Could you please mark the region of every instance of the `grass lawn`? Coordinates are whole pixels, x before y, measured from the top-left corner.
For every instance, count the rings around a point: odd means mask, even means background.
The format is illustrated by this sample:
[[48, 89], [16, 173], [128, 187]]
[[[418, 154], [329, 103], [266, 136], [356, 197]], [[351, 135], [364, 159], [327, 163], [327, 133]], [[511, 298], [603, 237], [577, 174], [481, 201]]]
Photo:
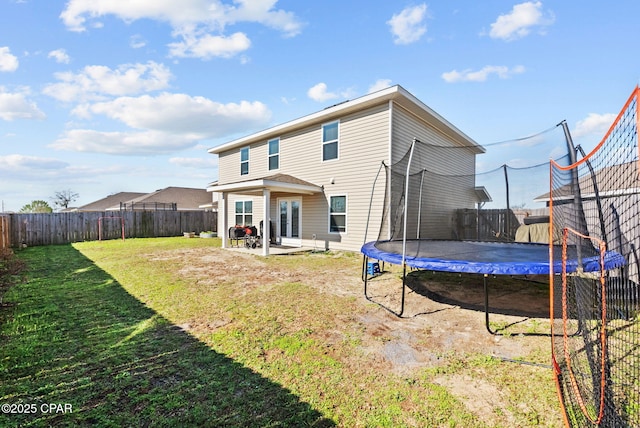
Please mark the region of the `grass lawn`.
[[[0, 308], [0, 385], [0, 426], [107, 426], [352, 427], [468, 427], [559, 426], [558, 404], [550, 370], [500, 361], [482, 352], [448, 352], [438, 356], [438, 362], [408, 373], [376, 369], [385, 365], [365, 350], [367, 337], [359, 318], [380, 309], [359, 295], [325, 293], [309, 284], [338, 272], [351, 272], [354, 279], [360, 277], [361, 257], [348, 253], [258, 258], [263, 269], [276, 269], [261, 287], [246, 287], [239, 277], [191, 266], [194, 253], [198, 260], [214, 262], [221, 253], [218, 239], [153, 238], [80, 243], [72, 245], [27, 248], [16, 253], [28, 263], [27, 280], [7, 290]], [[486, 398], [502, 402], [487, 419], [478, 415], [482, 413], [441, 383], [444, 377], [459, 379], [473, 386], [490, 383], [496, 396]], [[309, 275], [287, 274], [301, 269]], [[536, 353], [530, 359], [544, 359]]]

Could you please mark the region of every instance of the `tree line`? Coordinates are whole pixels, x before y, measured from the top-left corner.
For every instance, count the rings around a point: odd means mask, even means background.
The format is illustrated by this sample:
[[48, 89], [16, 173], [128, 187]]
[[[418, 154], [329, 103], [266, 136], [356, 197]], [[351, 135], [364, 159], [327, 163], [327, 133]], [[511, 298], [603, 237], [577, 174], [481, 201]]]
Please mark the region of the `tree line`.
[[[56, 191], [54, 197], [50, 198], [50, 199], [54, 207], [59, 210], [67, 209], [69, 205], [78, 199], [79, 194], [69, 189], [60, 191]], [[21, 213], [52, 213], [54, 210], [48, 202], [44, 200], [34, 200], [24, 206], [18, 211]]]

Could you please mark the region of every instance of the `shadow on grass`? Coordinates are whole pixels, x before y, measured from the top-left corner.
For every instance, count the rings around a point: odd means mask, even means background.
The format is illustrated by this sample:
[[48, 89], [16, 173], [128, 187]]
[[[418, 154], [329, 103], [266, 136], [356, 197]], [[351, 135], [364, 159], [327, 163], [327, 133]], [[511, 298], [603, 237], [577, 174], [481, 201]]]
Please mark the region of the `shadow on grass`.
[[328, 427], [336, 425], [285, 388], [215, 351], [173, 325], [125, 291], [116, 281], [71, 246], [30, 247], [19, 254], [29, 265], [27, 281], [10, 289], [4, 297], [15, 305], [0, 308], [0, 404], [5, 405], [0, 416], [0, 426], [222, 426], [263, 427], [300, 426]]

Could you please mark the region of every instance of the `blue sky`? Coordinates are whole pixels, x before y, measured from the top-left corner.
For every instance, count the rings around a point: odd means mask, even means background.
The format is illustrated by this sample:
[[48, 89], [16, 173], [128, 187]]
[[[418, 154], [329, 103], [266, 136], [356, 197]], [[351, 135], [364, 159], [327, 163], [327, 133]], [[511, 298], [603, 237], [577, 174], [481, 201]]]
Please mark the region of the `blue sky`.
[[481, 1], [443, 0], [422, 2], [369, 0], [365, 1], [186, 0], [174, 1], [142, 0], [0, 0], [0, 197], [4, 211], [15, 211], [35, 199], [50, 201], [55, 192], [70, 189], [80, 195], [74, 205], [82, 205], [120, 191], [148, 192], [169, 186], [203, 187], [217, 179], [217, 160], [207, 149], [244, 135], [318, 111], [330, 105], [398, 83], [479, 143], [490, 145], [477, 162], [480, 171], [504, 164], [522, 166], [548, 160], [565, 144], [558, 130], [545, 134], [545, 144], [490, 144], [538, 133], [566, 119], [576, 143], [591, 148], [604, 134], [640, 78], [639, 31], [640, 2], [636, 0], [603, 1]]

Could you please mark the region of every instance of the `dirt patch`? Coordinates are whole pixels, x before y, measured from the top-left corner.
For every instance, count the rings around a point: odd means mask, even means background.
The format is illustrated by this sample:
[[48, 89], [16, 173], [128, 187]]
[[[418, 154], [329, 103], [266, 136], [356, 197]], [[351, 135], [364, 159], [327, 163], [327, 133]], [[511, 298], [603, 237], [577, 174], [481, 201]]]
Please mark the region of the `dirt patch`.
[[[180, 274], [199, 285], [227, 283], [238, 285], [239, 293], [287, 282], [297, 282], [314, 288], [319, 292], [353, 299], [353, 313], [337, 314], [339, 329], [322, 331], [322, 339], [329, 347], [343, 340], [347, 332], [357, 331], [361, 350], [367, 357], [371, 370], [386, 370], [404, 376], [410, 376], [418, 370], [443, 365], [452, 353], [483, 354], [506, 360], [526, 359], [533, 352], [543, 353], [549, 346], [549, 338], [544, 333], [548, 320], [548, 301], [543, 278], [489, 278], [491, 322], [501, 325], [513, 325], [507, 336], [489, 334], [485, 328], [483, 276], [442, 275], [429, 272], [411, 272], [408, 277], [404, 316], [400, 318], [391, 312], [399, 310], [402, 284], [401, 273], [397, 267], [387, 266], [386, 272], [368, 282], [368, 300], [364, 298], [361, 274], [361, 261], [352, 257], [350, 261], [331, 264], [326, 258], [341, 255], [274, 256], [268, 259], [257, 256], [218, 249], [193, 248], [154, 256], [180, 259]], [[489, 382], [448, 375], [438, 376], [435, 381], [460, 399], [471, 411], [488, 424], [509, 419], [509, 409], [495, 409], [499, 390]], [[230, 320], [225, 318], [202, 323], [190, 322], [181, 328], [213, 331], [228, 324]], [[531, 335], [532, 325], [538, 330], [539, 336]], [[314, 264], [313, 257], [318, 257], [318, 267]], [[293, 257], [307, 257], [300, 262]]]
[[468, 376], [451, 375], [449, 376], [441, 376], [434, 379], [434, 383], [438, 384], [446, 388], [463, 402], [470, 411], [476, 415], [485, 423], [489, 425], [503, 424], [507, 426], [516, 426], [516, 420], [512, 413], [505, 404], [509, 401], [501, 396], [501, 392], [495, 385], [480, 379], [475, 379]]
[[[322, 293], [351, 297], [362, 305], [358, 314], [345, 314], [345, 318], [364, 331], [363, 348], [368, 352], [374, 352], [390, 363], [394, 370], [405, 370], [437, 362], [437, 355], [452, 350], [464, 352], [489, 352], [493, 355], [509, 358], [516, 358], [529, 353], [531, 349], [540, 345], [540, 338], [522, 337], [531, 333], [526, 324], [533, 322], [544, 328], [548, 323], [548, 296], [541, 278], [489, 278], [491, 323], [520, 325], [506, 337], [488, 334], [484, 326], [484, 295], [481, 276], [416, 272], [409, 273], [404, 315], [400, 318], [394, 315], [399, 310], [402, 283], [400, 270], [387, 266], [384, 274], [369, 281], [367, 293], [371, 301], [364, 298], [360, 272], [355, 263], [338, 263], [317, 271], [310, 271], [308, 257], [304, 264], [284, 259], [297, 256], [281, 256], [286, 263], [280, 263], [250, 254], [214, 249], [192, 248], [160, 254], [155, 253], [154, 258], [179, 259], [182, 266], [179, 273], [199, 284], [234, 283], [240, 285], [239, 290], [247, 291], [284, 282], [299, 282], [313, 287]], [[320, 253], [317, 258], [338, 257]], [[545, 345], [549, 340], [542, 334]]]

